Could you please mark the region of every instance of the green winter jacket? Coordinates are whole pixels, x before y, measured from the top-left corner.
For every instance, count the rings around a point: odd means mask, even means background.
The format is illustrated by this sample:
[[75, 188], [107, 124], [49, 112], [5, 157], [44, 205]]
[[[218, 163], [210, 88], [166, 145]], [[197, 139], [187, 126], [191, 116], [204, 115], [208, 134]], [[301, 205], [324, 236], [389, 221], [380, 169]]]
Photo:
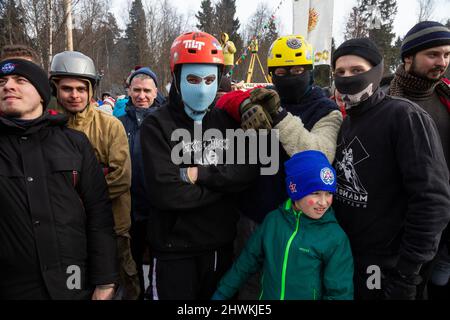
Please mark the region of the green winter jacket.
[[308, 217], [301, 212], [295, 212], [292, 207], [292, 203], [289, 199], [284, 205], [268, 214], [262, 224], [257, 228], [239, 257], [228, 272], [222, 277], [217, 292], [221, 298], [230, 299], [251, 275], [263, 268], [261, 300], [283, 300], [287, 299], [310, 300], [353, 300], [353, 259], [348, 238], [335, 219], [334, 211], [330, 208], [321, 219], [315, 220]]

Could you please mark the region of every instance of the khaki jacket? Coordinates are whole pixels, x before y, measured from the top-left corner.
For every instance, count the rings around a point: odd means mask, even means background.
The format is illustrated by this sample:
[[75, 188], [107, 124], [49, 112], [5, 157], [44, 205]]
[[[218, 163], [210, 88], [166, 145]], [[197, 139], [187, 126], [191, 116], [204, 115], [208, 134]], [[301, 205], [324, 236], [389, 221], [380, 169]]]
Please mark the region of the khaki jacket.
[[68, 127], [85, 133], [90, 141], [94, 149], [98, 160], [102, 166], [108, 168], [108, 172], [105, 177], [107, 182], [109, 194], [112, 204], [116, 234], [122, 236], [127, 236], [131, 225], [131, 198], [130, 194], [131, 180], [131, 163], [127, 136], [124, 128], [121, 122], [116, 118], [101, 111], [95, 109], [94, 105], [90, 104], [83, 112], [75, 114], [68, 114], [69, 118]]

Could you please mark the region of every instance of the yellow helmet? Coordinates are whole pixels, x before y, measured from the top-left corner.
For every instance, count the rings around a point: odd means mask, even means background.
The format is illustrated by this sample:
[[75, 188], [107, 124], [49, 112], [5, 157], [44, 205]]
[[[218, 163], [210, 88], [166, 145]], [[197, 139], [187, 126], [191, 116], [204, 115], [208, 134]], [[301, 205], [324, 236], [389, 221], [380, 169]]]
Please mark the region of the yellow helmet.
[[291, 66], [304, 65], [313, 65], [314, 56], [313, 47], [305, 40], [303, 36], [297, 35], [291, 35], [280, 37], [274, 41], [269, 50], [268, 58], [267, 60], [268, 68], [275, 67]]

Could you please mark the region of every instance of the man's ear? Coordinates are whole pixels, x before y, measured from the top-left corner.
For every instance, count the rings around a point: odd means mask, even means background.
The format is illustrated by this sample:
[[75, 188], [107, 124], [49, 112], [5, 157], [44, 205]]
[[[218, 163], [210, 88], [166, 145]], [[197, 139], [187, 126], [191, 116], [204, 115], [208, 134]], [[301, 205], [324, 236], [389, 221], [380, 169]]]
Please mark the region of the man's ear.
[[414, 55], [408, 55], [410, 56], [405, 56], [404, 58], [405, 70], [408, 71], [414, 60]]

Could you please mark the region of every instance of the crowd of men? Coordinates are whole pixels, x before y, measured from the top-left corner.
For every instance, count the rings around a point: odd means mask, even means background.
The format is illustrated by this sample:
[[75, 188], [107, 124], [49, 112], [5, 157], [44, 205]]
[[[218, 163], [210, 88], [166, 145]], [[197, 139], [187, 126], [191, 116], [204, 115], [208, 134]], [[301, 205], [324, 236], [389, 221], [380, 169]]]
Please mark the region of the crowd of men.
[[[291, 167], [315, 167], [314, 162], [335, 167], [321, 172], [322, 190], [334, 193], [333, 222], [338, 224], [350, 241], [338, 264], [355, 267], [346, 274], [350, 280], [343, 295], [331, 292], [339, 286], [339, 269], [323, 274], [323, 265], [311, 265], [326, 285], [312, 295], [295, 295], [266, 274], [269, 270], [287, 282], [296, 283], [291, 277], [297, 274], [286, 258], [282, 267], [275, 266], [275, 261], [254, 257], [253, 278], [242, 278], [232, 286], [241, 288], [235, 299], [259, 299], [263, 287], [284, 297], [369, 300], [390, 299], [444, 299], [450, 297], [450, 177], [450, 81], [444, 77], [450, 61], [450, 29], [435, 21], [418, 22], [405, 36], [401, 49], [401, 62], [390, 85], [382, 86], [384, 59], [376, 45], [368, 38], [349, 39], [340, 45], [331, 56], [335, 90], [331, 98], [313, 82], [313, 48], [301, 35], [281, 36], [271, 46], [267, 63], [273, 85], [249, 90], [233, 90], [227, 75], [233, 62], [224, 61], [223, 47], [236, 51], [225, 33], [220, 42], [212, 35], [199, 31], [184, 33], [174, 40], [170, 54], [171, 86], [167, 97], [162, 96], [157, 76], [149, 66], [136, 67], [127, 79], [127, 97], [115, 100], [110, 93], [103, 93], [100, 103], [95, 101], [98, 77], [93, 59], [77, 51], [66, 51], [54, 55], [49, 76], [38, 64], [36, 56], [24, 46], [4, 47], [0, 64], [0, 250], [0, 299], [203, 300], [224, 298], [232, 280], [228, 273], [240, 252], [248, 241], [255, 245], [255, 237], [267, 226], [266, 215], [282, 205], [284, 214], [299, 214], [298, 208], [283, 205], [288, 198], [295, 200], [296, 184], [307, 183], [295, 176], [285, 189]], [[288, 257], [293, 239], [313, 232], [298, 223], [282, 254]], [[274, 174], [263, 174], [267, 163], [260, 155], [261, 148], [269, 151], [270, 158], [280, 165]], [[294, 259], [328, 259], [318, 256], [312, 246]], [[227, 135], [232, 131], [246, 138], [235, 141]], [[321, 153], [309, 159], [303, 152], [310, 150]], [[258, 144], [258, 156], [253, 160], [253, 144]], [[143, 265], [150, 265], [150, 274], [144, 274]], [[273, 242], [282, 236], [275, 229]]]

